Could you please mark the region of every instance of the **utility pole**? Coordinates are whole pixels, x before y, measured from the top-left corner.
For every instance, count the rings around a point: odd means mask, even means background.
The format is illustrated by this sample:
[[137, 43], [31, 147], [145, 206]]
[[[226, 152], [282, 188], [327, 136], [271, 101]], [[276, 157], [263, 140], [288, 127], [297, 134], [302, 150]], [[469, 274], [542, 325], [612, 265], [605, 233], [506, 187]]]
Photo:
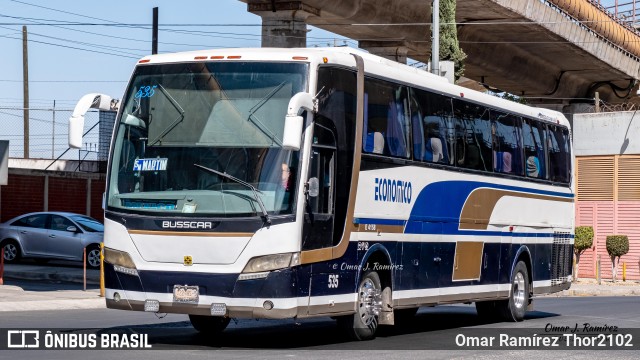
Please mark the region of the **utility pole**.
[[439, 0], [433, 0], [432, 7], [432, 51], [431, 68], [431, 72], [437, 75], [441, 74], [440, 73], [439, 64], [439, 34], [440, 30], [439, 11]]
[[158, 7], [154, 7], [153, 10], [153, 17], [152, 38], [152, 54], [157, 54], [158, 50]]
[[27, 27], [23, 25], [22, 29], [23, 49], [23, 100], [24, 134], [24, 158], [27, 159], [29, 158], [29, 94], [28, 71], [28, 58], [27, 35]]

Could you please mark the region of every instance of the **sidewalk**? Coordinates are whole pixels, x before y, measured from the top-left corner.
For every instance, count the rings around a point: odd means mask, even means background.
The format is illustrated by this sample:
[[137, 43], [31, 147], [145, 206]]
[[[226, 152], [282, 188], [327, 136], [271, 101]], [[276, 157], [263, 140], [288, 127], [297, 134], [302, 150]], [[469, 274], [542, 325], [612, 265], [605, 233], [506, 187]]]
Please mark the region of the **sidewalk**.
[[[99, 282], [99, 270], [87, 270], [87, 283], [93, 285], [93, 289], [85, 291], [79, 290], [66, 290], [56, 289], [56, 283], [40, 287], [36, 286], [30, 286], [0, 285], [0, 312], [7, 311], [63, 310], [76, 309], [96, 309], [105, 308], [105, 300], [99, 296], [99, 290], [94, 288]], [[6, 283], [11, 283], [11, 280], [29, 280], [35, 284], [39, 281], [59, 281], [68, 283], [83, 284], [83, 269], [76, 266], [52, 266], [25, 264], [12, 264], [5, 266], [4, 278]], [[547, 296], [556, 297], [579, 296], [640, 296], [640, 282], [619, 280], [615, 284], [608, 280], [602, 280], [601, 285], [592, 279], [581, 279], [577, 282], [574, 282], [569, 290]]]
[[602, 279], [599, 285], [595, 279], [580, 279], [576, 282], [573, 282], [570, 289], [557, 293], [549, 295], [548, 296], [562, 297], [571, 296], [640, 296], [640, 282], [633, 280], [622, 281], [620, 278], [615, 284], [609, 279]]
[[[4, 283], [8, 284], [23, 280], [31, 281], [33, 285], [26, 286], [6, 285], [0, 285], [0, 312], [9, 311], [65, 310], [78, 309], [94, 309], [105, 308], [105, 300], [99, 296], [99, 289], [95, 289], [99, 282], [99, 270], [87, 269], [87, 285], [93, 289], [85, 291], [81, 290], [68, 290], [68, 288], [82, 288], [84, 277], [83, 268], [74, 263], [62, 262], [57, 262], [52, 266], [27, 263], [19, 264], [5, 264], [4, 271]], [[53, 281], [68, 283], [66, 286], [53, 284], [44, 285]], [[69, 283], [75, 285], [69, 287]]]

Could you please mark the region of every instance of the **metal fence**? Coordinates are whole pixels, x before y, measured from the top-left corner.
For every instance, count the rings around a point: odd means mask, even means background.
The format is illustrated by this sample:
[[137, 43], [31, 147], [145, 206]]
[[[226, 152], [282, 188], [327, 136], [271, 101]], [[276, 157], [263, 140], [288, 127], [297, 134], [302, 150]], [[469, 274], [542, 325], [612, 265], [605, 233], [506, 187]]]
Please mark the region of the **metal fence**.
[[28, 146], [28, 159], [55, 159], [59, 158], [67, 160], [106, 160], [106, 152], [108, 148], [111, 135], [111, 131], [100, 130], [100, 113], [96, 111], [90, 111], [86, 113], [84, 130], [86, 134], [83, 139], [84, 143], [83, 148], [79, 150], [68, 148], [68, 127], [69, 119], [74, 109], [49, 107], [29, 108], [29, 131], [28, 142], [25, 142], [24, 121], [24, 107], [0, 106], [0, 140], [9, 140], [9, 157], [25, 159], [25, 146]]

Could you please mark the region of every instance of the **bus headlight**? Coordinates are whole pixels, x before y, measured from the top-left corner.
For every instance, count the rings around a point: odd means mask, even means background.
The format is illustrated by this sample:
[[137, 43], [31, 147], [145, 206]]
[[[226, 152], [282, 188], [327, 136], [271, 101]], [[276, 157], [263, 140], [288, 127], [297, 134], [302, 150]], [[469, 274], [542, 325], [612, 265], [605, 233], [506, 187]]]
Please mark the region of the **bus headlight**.
[[[120, 251], [105, 247], [104, 250], [104, 261], [113, 265], [116, 270], [130, 275], [137, 274], [136, 267], [133, 261], [128, 253]], [[119, 271], [123, 269], [123, 268], [129, 271]]]
[[289, 267], [298, 265], [300, 264], [299, 257], [299, 253], [288, 253], [284, 254], [278, 254], [255, 257], [249, 260], [242, 273], [250, 273], [270, 271]]

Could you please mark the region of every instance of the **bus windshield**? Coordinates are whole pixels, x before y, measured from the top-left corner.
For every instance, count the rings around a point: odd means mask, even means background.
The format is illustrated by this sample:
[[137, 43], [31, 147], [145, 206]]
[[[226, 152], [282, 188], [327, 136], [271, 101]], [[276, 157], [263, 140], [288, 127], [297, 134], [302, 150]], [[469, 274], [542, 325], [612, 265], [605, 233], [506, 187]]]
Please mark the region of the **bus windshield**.
[[[113, 210], [132, 212], [175, 213], [229, 217], [261, 216], [266, 212], [273, 215], [293, 213], [293, 191], [295, 187], [299, 153], [282, 149], [282, 138], [287, 107], [291, 97], [307, 88], [308, 65], [299, 63], [233, 62], [199, 62], [140, 66], [136, 69], [123, 102], [124, 106], [118, 123], [112, 152], [107, 206]], [[242, 182], [249, 184], [256, 189], [245, 186]]]

